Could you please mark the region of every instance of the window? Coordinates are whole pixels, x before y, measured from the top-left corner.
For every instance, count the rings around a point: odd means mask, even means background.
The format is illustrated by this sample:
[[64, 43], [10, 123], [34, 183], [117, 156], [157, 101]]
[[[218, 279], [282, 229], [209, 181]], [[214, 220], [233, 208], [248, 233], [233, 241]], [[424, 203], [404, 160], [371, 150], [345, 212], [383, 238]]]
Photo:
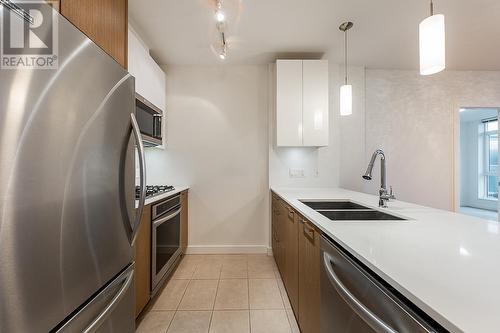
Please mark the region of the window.
[[499, 160], [498, 151], [498, 118], [490, 119], [483, 120], [479, 127], [479, 172], [480, 170], [479, 179], [479, 198], [482, 199], [498, 200], [498, 164]]

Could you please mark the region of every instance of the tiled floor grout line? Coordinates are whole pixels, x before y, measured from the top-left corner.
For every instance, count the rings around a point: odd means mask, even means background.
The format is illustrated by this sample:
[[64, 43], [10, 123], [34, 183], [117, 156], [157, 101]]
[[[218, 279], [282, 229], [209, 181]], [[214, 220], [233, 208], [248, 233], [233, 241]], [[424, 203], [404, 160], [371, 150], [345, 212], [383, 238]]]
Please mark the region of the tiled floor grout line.
[[212, 305], [212, 309], [209, 322], [208, 329], [207, 333], [209, 333], [211, 329], [212, 321], [215, 309], [215, 303], [216, 301], [219, 288], [221, 273], [222, 275], [222, 269], [223, 263], [219, 272], [219, 276], [215, 293], [214, 300]]
[[[282, 299], [283, 306], [287, 320], [289, 324], [290, 329], [290, 333], [293, 333], [292, 324], [288, 315], [288, 310], [286, 307], [282, 290], [282, 288], [280, 288], [279, 280], [281, 279], [281, 275], [280, 275], [278, 270], [276, 269], [274, 270], [275, 274], [276, 282], [278, 285], [279, 292]], [[286, 290], [284, 290], [284, 291], [289, 302], [290, 302]], [[292, 310], [292, 314], [294, 317], [293, 308]]]
[[[184, 279], [169, 279], [172, 280], [187, 280], [186, 288], [183, 291], [179, 301], [174, 309], [172, 318], [166, 327], [161, 331], [166, 333], [173, 325], [174, 320], [179, 312], [188, 311], [203, 311], [201, 310], [181, 310], [180, 305], [186, 296], [189, 286], [197, 280], [217, 280], [215, 294], [210, 311], [210, 315], [208, 323], [208, 333], [212, 330], [212, 326], [215, 312], [218, 311], [224, 312], [241, 311], [245, 309], [215, 309], [216, 301], [221, 285], [221, 280], [239, 280], [246, 281], [247, 285], [247, 298], [248, 324], [249, 333], [253, 331], [251, 319], [252, 317], [251, 313], [253, 310], [257, 311], [268, 311], [279, 310], [283, 311], [286, 317], [286, 321], [289, 325], [289, 332], [293, 333], [296, 326], [293, 323], [295, 316], [292, 311], [293, 318], [290, 318], [288, 309], [286, 305], [285, 296], [289, 299], [285, 289], [280, 288], [280, 278], [279, 273], [274, 265], [273, 266], [273, 278], [262, 278], [264, 277], [250, 278], [249, 271], [251, 262], [258, 269], [259, 265], [268, 266], [268, 259], [261, 260], [259, 257], [252, 257], [248, 254], [240, 258], [235, 257], [236, 261], [232, 261], [232, 257], [222, 257], [217, 279], [207, 279], [209, 278], [199, 279], [195, 278], [196, 273], [200, 268], [205, 260], [193, 262], [193, 273], [185, 276], [190, 276], [190, 278]], [[281, 306], [266, 308], [266, 305], [253, 309], [251, 308], [250, 293], [250, 280], [274, 280], [275, 287], [278, 288], [278, 293], [280, 297]], [[232, 276], [241, 276], [246, 275], [246, 278], [240, 277], [235, 277], [223, 278], [222, 274], [225, 266], [230, 267], [228, 272], [232, 272], [232, 265], [240, 261], [244, 265], [236, 264], [236, 266], [246, 268], [246, 274], [241, 274], [238, 267]], [[259, 270], [256, 270], [257, 276], [262, 275]], [[272, 260], [273, 264], [276, 262]]]
[[[179, 310], [178, 309], [185, 295], [190, 284], [192, 279], [188, 279], [188, 282], [180, 300], [176, 307], [176, 309], [174, 312], [174, 314], [167, 328], [166, 333], [168, 333], [168, 331], [174, 320]], [[197, 267], [198, 264], [195, 264], [195, 266], [193, 274], [192, 273], [191, 278], [194, 276], [194, 272], [196, 271]], [[169, 281], [170, 283], [170, 280]]]

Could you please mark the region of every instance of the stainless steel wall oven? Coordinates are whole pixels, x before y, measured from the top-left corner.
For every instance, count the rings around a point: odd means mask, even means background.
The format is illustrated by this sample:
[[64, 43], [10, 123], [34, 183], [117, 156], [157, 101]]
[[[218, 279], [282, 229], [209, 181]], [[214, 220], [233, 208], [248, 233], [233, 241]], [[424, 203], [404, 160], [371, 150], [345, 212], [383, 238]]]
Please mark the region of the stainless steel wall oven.
[[151, 283], [153, 296], [161, 286], [164, 280], [173, 268], [176, 262], [180, 257], [181, 253], [180, 242], [180, 226], [181, 222], [180, 218], [181, 206], [180, 193], [174, 196], [153, 205], [152, 206], [152, 228]]

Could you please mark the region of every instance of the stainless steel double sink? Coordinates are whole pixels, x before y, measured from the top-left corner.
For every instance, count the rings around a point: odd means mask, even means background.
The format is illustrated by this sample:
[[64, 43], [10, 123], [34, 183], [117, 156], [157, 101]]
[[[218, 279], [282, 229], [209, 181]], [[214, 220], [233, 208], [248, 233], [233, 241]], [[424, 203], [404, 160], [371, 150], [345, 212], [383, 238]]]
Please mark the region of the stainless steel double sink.
[[318, 212], [331, 220], [338, 221], [356, 220], [360, 221], [383, 220], [392, 220], [401, 221], [406, 219], [370, 208], [350, 201], [325, 201], [299, 200], [304, 204]]

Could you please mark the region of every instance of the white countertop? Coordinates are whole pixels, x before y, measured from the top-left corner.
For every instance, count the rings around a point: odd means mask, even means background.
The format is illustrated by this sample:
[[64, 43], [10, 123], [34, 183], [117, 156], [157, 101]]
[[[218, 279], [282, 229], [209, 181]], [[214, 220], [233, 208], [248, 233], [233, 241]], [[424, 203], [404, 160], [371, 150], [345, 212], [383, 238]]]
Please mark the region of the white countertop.
[[[291, 189], [273, 188], [272, 190], [300, 213], [390, 284], [411, 301], [444, 327], [452, 332], [500, 332], [500, 223], [490, 222], [473, 217], [394, 200], [388, 203], [389, 208], [378, 209], [378, 196], [334, 188], [314, 189]], [[318, 199], [349, 200], [389, 213], [410, 219], [406, 221], [332, 221], [300, 202], [299, 199]]]
[[[161, 200], [172, 196], [189, 189], [189, 186], [174, 186], [174, 190], [151, 197], [146, 199], [145, 202], [145, 206], [156, 202]], [[136, 209], [138, 205], [138, 200], [136, 200]]]

